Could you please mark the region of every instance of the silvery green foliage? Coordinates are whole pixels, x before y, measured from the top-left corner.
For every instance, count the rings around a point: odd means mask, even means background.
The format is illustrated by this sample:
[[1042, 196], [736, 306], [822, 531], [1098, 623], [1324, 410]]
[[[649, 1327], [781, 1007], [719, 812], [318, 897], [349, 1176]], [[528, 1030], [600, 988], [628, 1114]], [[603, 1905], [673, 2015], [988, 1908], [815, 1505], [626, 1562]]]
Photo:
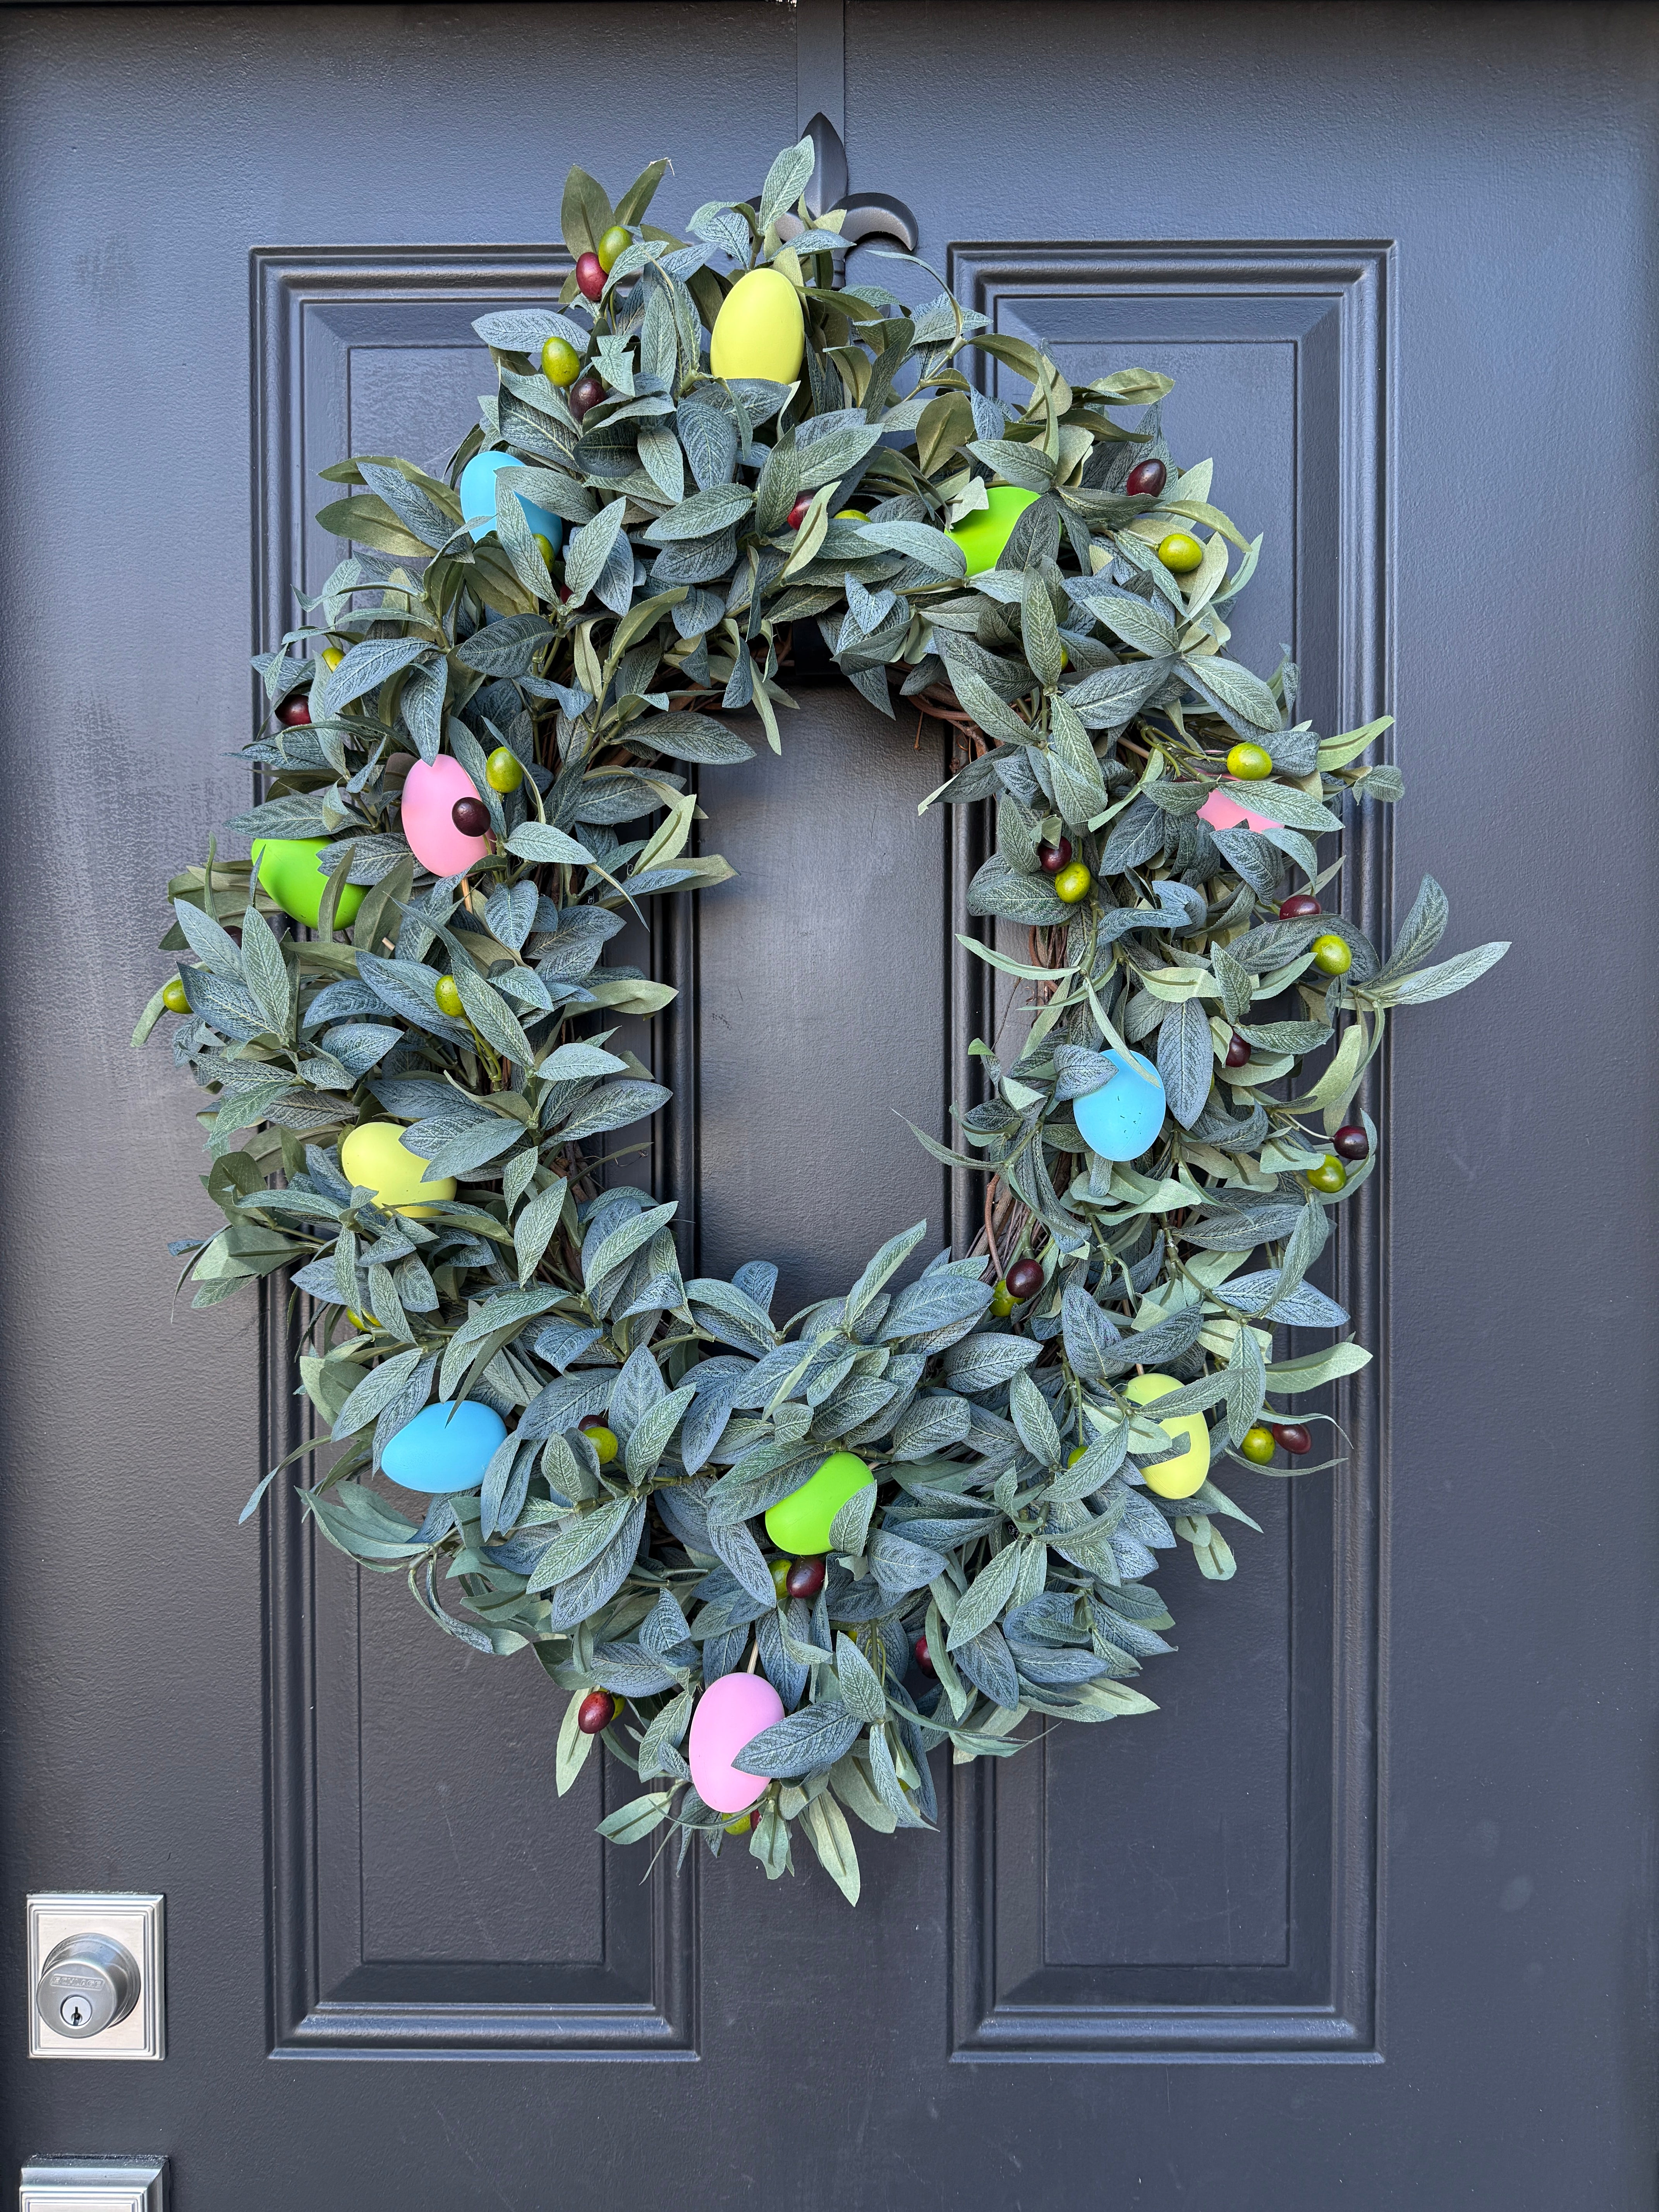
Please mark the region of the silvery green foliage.
[[[850, 1898], [860, 1882], [848, 1813], [884, 1832], [935, 1817], [929, 1752], [1004, 1756], [1026, 1715], [1091, 1722], [1152, 1710], [1134, 1680], [1172, 1623], [1149, 1577], [1178, 1538], [1214, 1579], [1234, 1571], [1217, 1516], [1252, 1522], [1213, 1482], [1170, 1502], [1142, 1480], [1170, 1442], [1123, 1394], [1138, 1366], [1177, 1378], [1158, 1413], [1205, 1413], [1218, 1459], [1261, 1417], [1364, 1364], [1352, 1342], [1275, 1361], [1274, 1328], [1346, 1329], [1343, 1310], [1308, 1281], [1337, 1205], [1375, 1171], [1377, 1142], [1336, 1194], [1306, 1181], [1354, 1101], [1391, 1009], [1462, 988], [1503, 946], [1425, 966], [1447, 924], [1444, 896], [1427, 880], [1387, 959], [1345, 919], [1281, 920], [1279, 898], [1328, 884], [1347, 808], [1401, 795], [1395, 770], [1364, 762], [1387, 723], [1326, 739], [1298, 716], [1294, 666], [1261, 678], [1228, 659], [1229, 613], [1258, 555], [1210, 500], [1211, 464], [1178, 468], [1160, 428], [1161, 374], [1129, 370], [1074, 390], [1051, 361], [939, 295], [913, 311], [872, 281], [836, 287], [833, 216], [809, 227], [801, 147], [781, 155], [758, 203], [709, 204], [680, 240], [643, 228], [659, 162], [612, 208], [594, 180], [573, 171], [563, 218], [573, 256], [618, 222], [632, 233], [604, 299], [485, 317], [500, 382], [453, 459], [505, 448], [495, 533], [473, 544], [453, 485], [398, 459], [358, 459], [325, 472], [350, 492], [320, 517], [354, 547], [259, 669], [270, 708], [307, 690], [308, 723], [268, 722], [245, 750], [263, 794], [226, 834], [323, 840], [320, 928], [293, 933], [240, 862], [210, 858], [170, 886], [188, 1006], [172, 1046], [201, 1088], [218, 1234], [178, 1246], [203, 1306], [283, 1268], [307, 1303], [300, 1382], [337, 1455], [303, 1502], [325, 1538], [364, 1567], [398, 1574], [442, 1631], [483, 1653], [531, 1648], [569, 1698], [557, 1759], [562, 1790], [592, 1747], [574, 1725], [580, 1694], [601, 1686], [627, 1701], [606, 1740], [647, 1786], [604, 1828], [634, 1841], [670, 1822], [720, 1850], [726, 1830], [690, 1788], [684, 1743], [700, 1689], [752, 1659], [777, 1686], [787, 1716], [750, 1754], [768, 1783], [750, 1847], [775, 1877], [799, 1827]], [[977, 953], [1036, 988], [1030, 1032], [1010, 1062], [981, 1047], [986, 1086], [940, 1157], [994, 1180], [1006, 1238], [1042, 1257], [1042, 1288], [1000, 1316], [988, 1261], [924, 1255], [925, 1224], [893, 1238], [844, 1297], [780, 1328], [763, 1260], [723, 1280], [682, 1278], [671, 1200], [597, 1180], [594, 1140], [651, 1116], [669, 1094], [614, 1042], [617, 1018], [656, 1013], [672, 994], [605, 955], [625, 916], [732, 872], [694, 851], [687, 765], [712, 772], [751, 750], [724, 711], [747, 708], [777, 746], [787, 645], [815, 625], [847, 678], [885, 713], [896, 690], [951, 715], [967, 745], [943, 799], [996, 805], [997, 848], [971, 886], [972, 911], [1024, 927], [1023, 959], [975, 939]], [[509, 1430], [479, 1492], [436, 1499], [417, 1524], [374, 1480], [386, 1442], [434, 1397], [472, 1395]], [[708, 329], [738, 268], [765, 262], [801, 285], [809, 349], [795, 385], [714, 380]], [[762, 1516], [838, 1448], [866, 1458], [879, 1489], [842, 1510], [817, 1601], [777, 1601]], [[488, 801], [494, 849], [465, 882], [432, 880], [400, 832], [403, 770], [449, 752]], [[1073, 1116], [1121, 1041], [1155, 1054], [1171, 1106], [1161, 1138], [1131, 1167], [1093, 1157]], [[383, 1210], [341, 1173], [339, 1141], [361, 1120], [390, 1119], [458, 1194], [416, 1218]], [[1034, 493], [994, 570], [970, 578], [951, 537], [995, 480]], [[538, 366], [547, 337], [566, 337], [606, 387], [580, 420]], [[1064, 836], [1092, 879], [1079, 902], [1062, 903], [1037, 848]], [[513, 493], [562, 518], [564, 557], [550, 571]], [[1212, 829], [1197, 810], [1219, 787], [1275, 826]], [[1170, 531], [1204, 532], [1202, 565], [1178, 579], [1155, 550]], [[1272, 757], [1269, 781], [1231, 783], [1224, 756], [1240, 739]], [[484, 760], [505, 745], [525, 769], [517, 791], [492, 790]], [[1146, 457], [1167, 465], [1160, 494], [1130, 496], [1127, 471]], [[1334, 981], [1312, 958], [1329, 933], [1352, 954]], [[598, 1414], [619, 1441], [603, 1463], [579, 1425]], [[333, 921], [348, 884], [365, 892], [348, 930]], [[454, 977], [461, 1013], [439, 1010], [440, 977]]]

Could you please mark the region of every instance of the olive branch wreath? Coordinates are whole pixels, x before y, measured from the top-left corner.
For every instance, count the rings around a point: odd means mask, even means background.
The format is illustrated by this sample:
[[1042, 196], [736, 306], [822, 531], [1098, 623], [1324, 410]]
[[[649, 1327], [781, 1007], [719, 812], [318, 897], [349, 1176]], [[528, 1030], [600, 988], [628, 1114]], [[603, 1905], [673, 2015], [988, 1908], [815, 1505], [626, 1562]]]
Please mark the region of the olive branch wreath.
[[[1212, 1462], [1297, 1474], [1329, 1416], [1283, 1410], [1370, 1358], [1354, 1342], [1276, 1361], [1275, 1328], [1345, 1331], [1347, 1315], [1309, 1280], [1339, 1206], [1376, 1170], [1377, 1128], [1354, 1101], [1392, 1010], [1455, 992], [1502, 957], [1497, 944], [1425, 966], [1447, 924], [1444, 895], [1427, 878], [1386, 957], [1325, 901], [1346, 808], [1401, 797], [1398, 771], [1367, 759], [1388, 721], [1324, 738], [1298, 715], [1295, 665], [1262, 679], [1227, 657], [1231, 612], [1260, 552], [1210, 501], [1212, 464], [1178, 468], [1160, 422], [1167, 377], [1130, 369], [1074, 389], [1051, 359], [939, 292], [915, 307], [845, 270], [847, 205], [823, 209], [811, 136], [777, 155], [757, 201], [705, 204], [677, 238], [645, 220], [666, 163], [654, 161], [615, 204], [573, 169], [562, 222], [574, 266], [558, 305], [482, 319], [500, 380], [441, 477], [395, 457], [356, 457], [323, 472], [347, 491], [319, 519], [351, 549], [258, 670], [267, 712], [243, 756], [263, 779], [260, 801], [227, 826], [251, 860], [208, 857], [170, 884], [177, 969], [145, 1008], [135, 1044], [171, 1012], [173, 1055], [200, 1086], [218, 1233], [173, 1245], [202, 1307], [286, 1268], [300, 1300], [299, 1380], [332, 1459], [299, 1494], [317, 1529], [362, 1568], [398, 1574], [443, 1632], [495, 1656], [529, 1648], [568, 1696], [556, 1759], [562, 1794], [601, 1735], [643, 1788], [600, 1826], [617, 1842], [743, 1833], [771, 1878], [788, 1869], [796, 1826], [851, 1901], [860, 1881], [848, 1814], [883, 1833], [936, 1820], [929, 1753], [1006, 1756], [1026, 1716], [1093, 1723], [1153, 1710], [1134, 1680], [1173, 1623], [1149, 1577], [1179, 1540], [1212, 1581], [1235, 1572], [1219, 1518], [1257, 1525], [1210, 1477]], [[997, 847], [970, 886], [969, 911], [1006, 926], [969, 951], [1030, 991], [1017, 1054], [978, 1042], [984, 1097], [954, 1114], [959, 1149], [915, 1131], [935, 1158], [987, 1180], [979, 1238], [911, 1272], [927, 1224], [892, 1237], [846, 1293], [778, 1323], [770, 1263], [686, 1280], [666, 1200], [622, 1182], [595, 1142], [654, 1114], [670, 1095], [614, 1033], [673, 995], [604, 950], [652, 897], [716, 886], [733, 872], [696, 847], [701, 774], [752, 754], [726, 714], [749, 709], [776, 751], [788, 673], [831, 664], [882, 713], [904, 700], [955, 733], [955, 772], [926, 804], [996, 802]], [[1029, 387], [1021, 403], [980, 389], [976, 360]]]

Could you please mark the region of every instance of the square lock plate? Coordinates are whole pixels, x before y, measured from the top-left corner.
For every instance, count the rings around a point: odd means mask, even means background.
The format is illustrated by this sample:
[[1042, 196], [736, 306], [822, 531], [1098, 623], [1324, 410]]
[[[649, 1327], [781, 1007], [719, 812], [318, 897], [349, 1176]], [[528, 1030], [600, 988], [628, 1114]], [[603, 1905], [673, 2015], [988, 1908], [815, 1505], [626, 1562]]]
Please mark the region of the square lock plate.
[[22, 2169], [19, 2212], [165, 2212], [165, 2160], [153, 2158], [93, 2159], [33, 2159]]
[[[34, 1893], [27, 1899], [27, 1993], [30, 2057], [40, 2058], [160, 2060], [164, 2055], [164, 1902], [162, 1895], [106, 1893]], [[140, 1977], [139, 1998], [128, 2014], [100, 2033], [79, 2039], [54, 2033], [35, 2005], [34, 1996], [46, 1957], [65, 1939], [89, 1935], [102, 1936], [121, 1946], [137, 1964]]]

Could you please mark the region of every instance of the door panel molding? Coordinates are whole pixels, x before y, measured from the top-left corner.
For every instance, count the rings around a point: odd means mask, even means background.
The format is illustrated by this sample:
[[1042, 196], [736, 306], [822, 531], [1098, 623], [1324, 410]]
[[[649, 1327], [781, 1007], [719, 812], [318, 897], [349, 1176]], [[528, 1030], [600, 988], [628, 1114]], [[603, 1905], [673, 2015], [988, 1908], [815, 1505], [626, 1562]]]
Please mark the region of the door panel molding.
[[[1286, 1954], [1282, 1965], [1049, 1964], [1044, 1859], [1051, 1826], [1044, 1749], [958, 1775], [951, 1842], [951, 2055], [957, 2059], [1376, 2055], [1376, 1851], [1382, 1747], [1377, 1720], [1385, 1400], [1376, 1382], [1386, 1349], [1379, 1174], [1336, 1255], [1336, 1289], [1379, 1362], [1339, 1391], [1334, 1410], [1358, 1448], [1345, 1481], [1293, 1487], [1292, 1701]], [[593, 1846], [604, 1957], [514, 1964], [365, 1959], [360, 1887], [338, 1879], [362, 1807], [354, 1753], [358, 1686], [321, 1668], [313, 1540], [287, 1485], [265, 1516], [271, 2049], [283, 2055], [696, 2056], [696, 1877], [660, 1862], [648, 1887], [605, 1880], [603, 1846]], [[1386, 710], [1388, 695], [1388, 303], [1392, 250], [1385, 246], [1031, 246], [953, 247], [952, 287], [1000, 327], [1063, 343], [1267, 343], [1293, 352], [1297, 467], [1295, 619], [1310, 712], [1322, 727], [1341, 728]], [[253, 254], [255, 647], [271, 644], [290, 623], [294, 581], [314, 589], [335, 550], [306, 520], [317, 469], [349, 449], [353, 349], [477, 347], [469, 325], [487, 307], [548, 298], [568, 264], [544, 248], [261, 251]], [[675, 900], [653, 945], [652, 967], [682, 990], [657, 1042], [677, 1098], [654, 1132], [653, 1168], [681, 1194], [684, 1257], [696, 1264], [698, 1139], [698, 931], [692, 902]], [[948, 1089], [965, 1103], [976, 1094], [968, 1043], [986, 1029], [985, 969], [953, 943], [968, 882], [985, 848], [984, 809], [953, 809], [942, 918], [951, 1006]], [[281, 1301], [267, 1289], [263, 1399], [269, 1465], [301, 1440]], [[1363, 817], [1351, 872], [1360, 917], [1374, 933], [1387, 920], [1387, 823]], [[978, 1190], [957, 1176], [951, 1240], [964, 1249], [978, 1227]], [[319, 1693], [353, 1709], [319, 1737]]]
[[[365, 1861], [361, 1577], [334, 1559], [319, 1576], [315, 1538], [287, 1476], [273, 1486], [264, 1517], [269, 2048], [278, 2057], [697, 2057], [696, 1859], [678, 1869], [665, 1851], [646, 1884], [630, 1867], [611, 1868], [602, 1838], [585, 1838], [579, 1869], [598, 1957], [462, 1959], [373, 1957]], [[319, 469], [350, 451], [354, 368], [398, 348], [472, 350], [485, 358], [470, 325], [489, 308], [555, 299], [570, 263], [562, 250], [507, 247], [255, 250], [251, 258], [253, 399], [252, 507], [255, 650], [269, 649], [295, 622], [295, 586], [315, 591], [340, 550], [311, 520]], [[286, 1292], [263, 1282], [261, 1425], [267, 1467], [315, 1434], [309, 1410], [292, 1395], [295, 1336], [286, 1319]], [[503, 1771], [503, 1787], [526, 1783], [523, 1764]], [[447, 1887], [434, 1912], [448, 1914], [455, 1893]], [[550, 1698], [548, 1750], [557, 1714]]]
[[[1282, 1962], [1088, 1963], [1053, 1959], [1052, 1778], [1046, 1745], [957, 1771], [951, 1838], [951, 2057], [956, 2061], [1377, 2059], [1381, 2055], [1379, 1839], [1384, 1830], [1385, 1747], [1380, 1704], [1386, 1592], [1388, 1282], [1386, 1168], [1372, 1177], [1335, 1238], [1331, 1283], [1375, 1362], [1330, 1393], [1332, 1410], [1352, 1442], [1352, 1464], [1340, 1478], [1291, 1486], [1287, 1621], [1290, 1733], [1285, 1822], [1286, 1938]], [[1304, 669], [1304, 710], [1322, 731], [1348, 728], [1389, 711], [1392, 686], [1389, 568], [1394, 248], [1387, 241], [957, 245], [948, 253], [951, 288], [998, 331], [1038, 338], [1055, 349], [1132, 347], [1153, 367], [1158, 343], [1285, 348], [1294, 448], [1292, 647]], [[1348, 909], [1374, 937], [1387, 937], [1392, 849], [1386, 808], [1357, 810], [1349, 836]], [[1386, 1058], [1373, 1067], [1373, 1112], [1386, 1117]], [[1113, 1868], [1103, 1850], [1099, 1881], [1109, 1888]]]

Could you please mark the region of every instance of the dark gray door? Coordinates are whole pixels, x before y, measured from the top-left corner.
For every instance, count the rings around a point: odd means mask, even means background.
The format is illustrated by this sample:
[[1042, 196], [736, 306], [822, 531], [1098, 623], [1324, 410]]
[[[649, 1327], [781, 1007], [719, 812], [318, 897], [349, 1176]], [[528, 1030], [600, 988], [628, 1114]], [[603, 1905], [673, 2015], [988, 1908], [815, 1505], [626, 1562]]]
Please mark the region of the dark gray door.
[[[3, 1942], [9, 2170], [25, 2153], [165, 2151], [179, 2212], [784, 2204], [817, 2212], [1108, 2203], [1285, 2209], [1651, 2207], [1652, 1209], [1659, 1166], [1641, 1074], [1654, 1022], [1653, 88], [1659, 23], [1650, 7], [696, 6], [6, 10], [3, 1306]], [[247, 653], [316, 574], [314, 469], [348, 450], [441, 455], [467, 417], [481, 361], [473, 316], [546, 297], [561, 178], [576, 159], [617, 185], [661, 151], [666, 212], [750, 186], [815, 107], [843, 117], [854, 187], [898, 195], [920, 217], [923, 252], [1003, 330], [1036, 334], [1088, 373], [1132, 360], [1178, 376], [1167, 420], [1185, 458], [1214, 453], [1222, 504], [1268, 537], [1240, 657], [1267, 665], [1289, 641], [1321, 728], [1391, 711], [1407, 791], [1394, 847], [1380, 836], [1355, 859], [1350, 909], [1384, 926], [1431, 867], [1445, 882], [1461, 943], [1517, 941], [1479, 990], [1403, 1024], [1374, 1108], [1392, 1129], [1391, 1177], [1340, 1257], [1363, 1336], [1380, 1348], [1345, 1412], [1351, 1468], [1300, 1486], [1260, 1484], [1231, 1585], [1165, 1568], [1180, 1656], [1146, 1684], [1161, 1710], [1110, 1729], [1063, 1733], [945, 1790], [944, 1833], [870, 1840], [855, 1915], [812, 1866], [769, 1888], [749, 1858], [641, 1880], [643, 1855], [605, 1857], [597, 1763], [562, 1803], [552, 1790], [555, 1699], [529, 1658], [488, 1662], [434, 1637], [394, 1586], [313, 1557], [285, 1507], [261, 1533], [234, 1516], [281, 1430], [286, 1382], [251, 1304], [170, 1321], [164, 1243], [202, 1229], [198, 1134], [165, 1054], [130, 1055], [168, 874], [240, 805]], [[739, 879], [651, 957], [687, 987], [665, 1030], [682, 1094], [655, 1170], [678, 1183], [711, 1268], [775, 1257], [803, 1298], [949, 1194], [892, 1115], [939, 1127], [963, 1043], [988, 1014], [951, 954], [971, 835], [914, 802], [939, 779], [938, 748], [842, 691], [805, 696], [781, 759], [727, 775], [711, 803]], [[22, 1898], [29, 1891], [125, 1887], [167, 1893], [169, 2051], [160, 2067], [26, 2063]], [[878, 1056], [873, 1012], [902, 1015], [902, 1054]]]

